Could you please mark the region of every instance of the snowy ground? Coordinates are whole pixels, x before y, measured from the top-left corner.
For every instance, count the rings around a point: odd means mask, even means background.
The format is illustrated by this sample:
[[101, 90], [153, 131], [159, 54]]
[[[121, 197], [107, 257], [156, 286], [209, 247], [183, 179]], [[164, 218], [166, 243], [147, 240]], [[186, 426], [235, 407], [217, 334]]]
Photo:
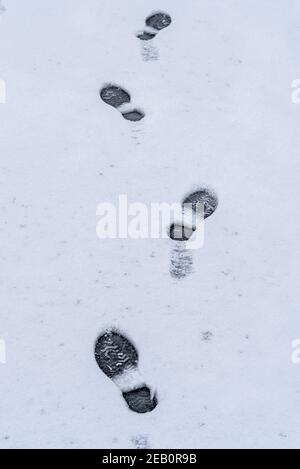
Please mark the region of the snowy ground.
[[[1, 308], [0, 337], [6, 344], [7, 364], [0, 364], [0, 448], [113, 448], [143, 446], [155, 448], [276, 448], [300, 447], [300, 366], [291, 362], [291, 342], [300, 336], [299, 305], [299, 222], [297, 206], [299, 188], [300, 106], [291, 102], [291, 81], [300, 77], [300, 0], [190, 0], [184, 3], [172, 0], [25, 0], [4, 0], [6, 11], [0, 15], [0, 79], [6, 80], [6, 104], [0, 104], [0, 239], [1, 251], [0, 294]], [[169, 274], [174, 244], [173, 240], [99, 240], [95, 233], [97, 203], [104, 201], [117, 201], [119, 194], [127, 194], [130, 202], [177, 202], [195, 185], [207, 184], [217, 192], [220, 206], [206, 224], [205, 248], [193, 253], [193, 273], [178, 281]], [[106, 326], [115, 326], [128, 335], [139, 350], [141, 369], [147, 380], [157, 388], [159, 404], [152, 413], [141, 415], [129, 411], [114, 384], [98, 369], [93, 356], [94, 341]], [[99, 99], [99, 88], [110, 81], [129, 89], [135, 104], [147, 115], [140, 123], [131, 123]], [[134, 34], [143, 27], [146, 15], [157, 9], [169, 12], [173, 25], [160, 32], [146, 51]]]

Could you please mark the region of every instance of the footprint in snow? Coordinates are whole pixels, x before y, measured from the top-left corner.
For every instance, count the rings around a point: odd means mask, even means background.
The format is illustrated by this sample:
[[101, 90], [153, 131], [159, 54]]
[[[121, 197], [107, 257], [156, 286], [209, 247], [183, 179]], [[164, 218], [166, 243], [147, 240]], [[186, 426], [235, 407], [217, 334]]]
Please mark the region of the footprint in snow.
[[[201, 188], [186, 196], [182, 202], [182, 218], [173, 222], [169, 228], [169, 237], [177, 243], [172, 250], [170, 260], [170, 273], [172, 277], [180, 281], [193, 272], [193, 262], [192, 251], [186, 248], [186, 244], [190, 239], [199, 226], [202, 221], [212, 215], [216, 209], [218, 204], [218, 199], [216, 195], [212, 190], [205, 188]], [[199, 214], [197, 212], [198, 204], [201, 204], [202, 214], [202, 218], [198, 218]]]
[[138, 32], [136, 36], [142, 41], [142, 54], [143, 60], [147, 62], [157, 60], [159, 56], [157, 48], [151, 44], [150, 40], [154, 38], [158, 33], [158, 32], [167, 27], [171, 24], [171, 17], [167, 13], [161, 12], [155, 12], [147, 17], [145, 21], [145, 26], [143, 31]]
[[171, 24], [171, 18], [169, 14], [162, 12], [155, 12], [146, 18], [145, 23], [145, 27], [143, 31], [136, 34], [138, 38], [143, 41], [148, 41], [152, 39], [156, 36], [158, 32], [167, 27]]
[[200, 188], [185, 197], [182, 202], [182, 218], [172, 223], [169, 228], [169, 237], [176, 241], [184, 242], [189, 240], [198, 227], [201, 222], [197, 215], [198, 209], [202, 208], [202, 218], [206, 219], [213, 214], [217, 207], [218, 203], [218, 199], [214, 191], [207, 188]]
[[204, 208], [204, 219], [208, 218], [209, 216], [213, 214], [216, 209], [218, 204], [218, 200], [217, 196], [213, 190], [206, 188], [200, 188], [185, 197], [182, 203], [183, 205], [187, 204], [191, 204], [194, 211], [196, 212], [197, 204], [203, 204]]
[[136, 449], [150, 449], [149, 443], [148, 441], [148, 437], [144, 435], [138, 435], [134, 437], [133, 437], [131, 441]]
[[117, 331], [107, 331], [97, 339], [95, 347], [95, 358], [99, 367], [116, 385], [121, 391], [124, 399], [131, 410], [138, 413], [145, 413], [153, 411], [158, 403], [157, 397], [155, 392], [153, 393], [140, 374], [138, 368], [138, 361], [139, 357], [136, 349], [132, 343], [123, 335]]
[[139, 121], [145, 117], [145, 114], [140, 110], [131, 106], [129, 106], [131, 102], [131, 98], [130, 94], [119, 86], [111, 84], [102, 87], [100, 91], [100, 96], [103, 101], [107, 104], [119, 110], [125, 119], [134, 122]]
[[170, 275], [177, 280], [181, 280], [185, 278], [185, 277], [193, 272], [193, 259], [191, 251], [187, 250], [183, 244], [183, 243], [177, 242], [171, 253], [170, 264]]

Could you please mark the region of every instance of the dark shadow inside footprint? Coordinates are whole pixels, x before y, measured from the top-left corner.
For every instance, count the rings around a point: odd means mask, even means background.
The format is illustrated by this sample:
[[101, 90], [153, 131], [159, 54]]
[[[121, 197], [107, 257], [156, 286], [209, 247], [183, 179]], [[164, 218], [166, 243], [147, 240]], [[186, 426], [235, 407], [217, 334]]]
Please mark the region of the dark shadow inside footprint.
[[204, 218], [206, 218], [213, 214], [216, 209], [218, 205], [218, 200], [217, 196], [213, 191], [206, 188], [202, 188], [190, 194], [185, 197], [182, 203], [184, 205], [189, 203], [194, 211], [197, 209], [197, 204], [202, 204], [204, 209]]
[[156, 35], [156, 33], [152, 33], [144, 31], [142, 32], [137, 34], [137, 36], [140, 40], [147, 41], [153, 39]]
[[136, 367], [138, 362], [138, 353], [134, 346], [129, 341], [129, 340], [117, 332], [113, 331], [109, 331], [98, 338], [95, 348], [95, 355], [96, 361], [101, 370], [111, 379], [122, 373], [127, 369]]
[[138, 372], [138, 352], [132, 343], [123, 335], [116, 331], [108, 331], [97, 339], [94, 352], [96, 361], [99, 367], [103, 372], [107, 376], [121, 389], [123, 397], [130, 409], [138, 413], [144, 413], [152, 411], [158, 404], [157, 398], [155, 394], [152, 396], [150, 388], [141, 379]]
[[128, 405], [130, 409], [138, 413], [143, 413], [150, 412], [155, 409], [158, 403], [155, 395], [151, 397], [151, 392], [149, 388], [145, 386], [127, 392], [123, 392], [123, 396]]
[[130, 97], [129, 93], [123, 89], [117, 86], [113, 85], [109, 85], [104, 87], [100, 90], [100, 96], [103, 101], [107, 104], [117, 108], [126, 103], [129, 103], [131, 98]]
[[169, 229], [169, 236], [172, 240], [179, 241], [188, 241], [192, 235], [195, 230], [195, 229], [182, 225], [184, 224], [172, 223]]
[[148, 17], [147, 18], [145, 22], [147, 26], [151, 27], [159, 31], [167, 27], [171, 24], [171, 17], [167, 13], [161, 12], [157, 12], [152, 14]]
[[142, 120], [145, 116], [145, 114], [141, 111], [134, 109], [134, 110], [122, 113], [123, 117], [127, 120], [134, 122]]

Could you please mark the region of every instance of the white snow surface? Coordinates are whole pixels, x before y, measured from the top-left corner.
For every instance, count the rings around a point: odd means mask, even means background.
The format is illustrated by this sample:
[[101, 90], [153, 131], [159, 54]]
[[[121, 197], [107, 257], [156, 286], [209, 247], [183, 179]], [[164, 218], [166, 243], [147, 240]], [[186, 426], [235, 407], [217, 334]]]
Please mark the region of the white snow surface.
[[[6, 104], [0, 104], [0, 317], [0, 337], [6, 344], [7, 364], [0, 364], [0, 448], [134, 448], [138, 438], [152, 448], [285, 448], [300, 447], [300, 366], [291, 362], [291, 342], [300, 336], [299, 305], [299, 192], [300, 106], [291, 102], [291, 81], [300, 77], [300, 0], [130, 0], [4, 0], [6, 10], [0, 17], [0, 78], [6, 81]], [[99, 202], [117, 202], [119, 194], [127, 194], [130, 202], [179, 202], [186, 193], [200, 185], [212, 187], [219, 196], [219, 207], [206, 223], [204, 248], [193, 253], [193, 273], [180, 281], [170, 276], [170, 261], [175, 242], [169, 239], [127, 240], [99, 240], [96, 235], [96, 207]], [[130, 337], [140, 353], [140, 370], [147, 383], [157, 390], [159, 404], [152, 413], [140, 415], [129, 410], [117, 386], [98, 369], [93, 353], [95, 340], [106, 327], [115, 327]], [[145, 118], [137, 124], [124, 120], [118, 111], [102, 102], [98, 90], [106, 83], [118, 83], [131, 93], [133, 103], [145, 112]], [[146, 16], [157, 9], [170, 13], [173, 22], [152, 40], [152, 60], [146, 61], [135, 33], [142, 29]]]

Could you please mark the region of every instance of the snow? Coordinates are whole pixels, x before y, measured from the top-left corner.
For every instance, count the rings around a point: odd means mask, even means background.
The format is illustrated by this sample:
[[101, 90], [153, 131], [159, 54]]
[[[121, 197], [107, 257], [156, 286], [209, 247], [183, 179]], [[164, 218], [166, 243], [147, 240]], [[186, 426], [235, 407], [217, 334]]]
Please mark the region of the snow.
[[[299, 306], [299, 223], [297, 205], [299, 188], [300, 106], [291, 101], [291, 82], [299, 77], [300, 3], [296, 0], [241, 0], [190, 0], [184, 4], [170, 0], [100, 0], [54, 0], [50, 2], [5, 0], [6, 11], [0, 17], [0, 78], [6, 82], [6, 104], [0, 104], [0, 226], [1, 260], [0, 287], [1, 309], [0, 338], [6, 345], [6, 364], [0, 364], [0, 448], [129, 448], [142, 445], [154, 448], [299, 448], [300, 368], [291, 361], [291, 342], [300, 337]], [[119, 194], [127, 194], [130, 202], [176, 202], [200, 184], [213, 188], [219, 197], [219, 207], [206, 223], [204, 249], [191, 253], [194, 271], [181, 281], [169, 275], [175, 244], [171, 239], [125, 240], [99, 240], [95, 235], [97, 203], [117, 201]], [[139, 351], [142, 376], [157, 389], [159, 404], [152, 413], [141, 415], [129, 411], [116, 385], [99, 371], [92, 352], [96, 338], [107, 327], [117, 327], [130, 338]], [[133, 102], [147, 114], [143, 120], [135, 124], [124, 120], [118, 111], [100, 101], [99, 90], [108, 81], [129, 89]], [[157, 9], [170, 13], [173, 22], [146, 46], [134, 35], [143, 28], [146, 16]]]

